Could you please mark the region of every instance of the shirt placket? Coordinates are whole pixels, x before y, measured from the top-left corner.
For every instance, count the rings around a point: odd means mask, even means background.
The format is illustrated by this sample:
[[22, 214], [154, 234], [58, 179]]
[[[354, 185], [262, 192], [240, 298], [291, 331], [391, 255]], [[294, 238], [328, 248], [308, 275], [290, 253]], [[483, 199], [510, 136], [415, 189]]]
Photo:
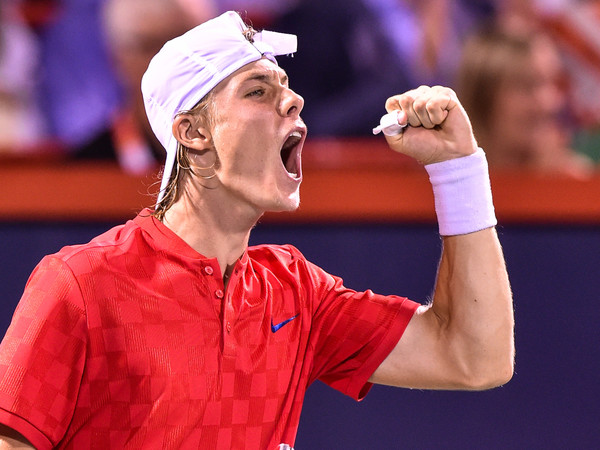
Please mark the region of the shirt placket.
[[216, 309], [217, 315], [221, 320], [222, 338], [221, 342], [222, 346], [222, 352], [224, 357], [234, 357], [236, 353], [236, 343], [233, 328], [238, 313], [235, 309], [232, 297], [239, 278], [239, 268], [235, 267], [226, 289], [222, 279], [215, 275], [220, 270], [211, 264], [206, 265], [203, 269], [204, 273], [209, 277], [210, 292]]
[[237, 351], [236, 353], [237, 344], [233, 330], [239, 312], [234, 304], [233, 299], [234, 292], [239, 279], [239, 262], [238, 262], [231, 275], [227, 288], [219, 293], [223, 295], [223, 339], [224, 343], [223, 350], [223, 355], [226, 357], [230, 357], [235, 358]]

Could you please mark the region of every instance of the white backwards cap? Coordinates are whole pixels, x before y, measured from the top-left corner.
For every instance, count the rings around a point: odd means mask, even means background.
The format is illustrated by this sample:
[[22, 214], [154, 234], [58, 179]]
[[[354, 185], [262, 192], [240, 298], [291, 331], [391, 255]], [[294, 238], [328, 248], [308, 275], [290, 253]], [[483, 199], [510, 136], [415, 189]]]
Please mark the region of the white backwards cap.
[[265, 57], [276, 63], [274, 56], [295, 53], [297, 49], [297, 39], [295, 35], [265, 31], [254, 34], [252, 43], [247, 40], [244, 33], [248, 28], [237, 12], [229, 11], [194, 28], [182, 35], [167, 42], [151, 61], [142, 79], [141, 87], [147, 116], [153, 131], [167, 153], [158, 202], [163, 198], [175, 161], [177, 150], [177, 141], [172, 133], [172, 123], [177, 114], [191, 109], [221, 81], [245, 65]]

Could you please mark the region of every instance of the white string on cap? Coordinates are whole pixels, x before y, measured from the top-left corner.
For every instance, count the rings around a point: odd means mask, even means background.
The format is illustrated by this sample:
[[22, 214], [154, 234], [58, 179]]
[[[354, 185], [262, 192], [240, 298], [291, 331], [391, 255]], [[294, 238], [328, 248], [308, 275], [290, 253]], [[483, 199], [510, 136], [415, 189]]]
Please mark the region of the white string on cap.
[[389, 136], [393, 136], [399, 134], [406, 128], [407, 124], [402, 125], [398, 123], [398, 116], [400, 112], [399, 110], [395, 110], [391, 112], [384, 115], [380, 120], [380, 125], [373, 129], [373, 134], [375, 135], [381, 132], [385, 135]]
[[263, 31], [256, 33], [253, 37], [255, 47], [262, 53], [269, 53], [277, 56], [291, 54], [297, 52], [297, 36], [294, 35], [263, 30]]

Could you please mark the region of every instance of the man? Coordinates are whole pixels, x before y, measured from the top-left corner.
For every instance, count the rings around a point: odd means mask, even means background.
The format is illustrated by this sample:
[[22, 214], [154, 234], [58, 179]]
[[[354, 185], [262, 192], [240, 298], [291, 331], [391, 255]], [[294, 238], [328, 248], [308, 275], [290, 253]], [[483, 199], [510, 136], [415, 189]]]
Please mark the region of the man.
[[[155, 212], [145, 210], [137, 218], [81, 246], [68, 247], [44, 259], [32, 275], [0, 351], [0, 422], [5, 425], [5, 445], [32, 444], [39, 448], [85, 448], [93, 445], [109, 448], [288, 448], [293, 447], [305, 390], [316, 378], [357, 399], [364, 398], [372, 383], [431, 389], [484, 389], [507, 382], [513, 373], [513, 320], [510, 289], [497, 236], [484, 154], [477, 147], [464, 111], [450, 89], [425, 87], [388, 99], [386, 107], [397, 119], [383, 128], [391, 147], [426, 164], [433, 184], [444, 247], [433, 303], [424, 307], [405, 298], [348, 290], [339, 279], [310, 263], [293, 246], [248, 246], [250, 230], [265, 211], [286, 211], [298, 208], [301, 175], [301, 148], [307, 133], [300, 116], [304, 100], [289, 88], [286, 73], [275, 64], [275, 55], [295, 52], [295, 36], [248, 29], [237, 14], [230, 11], [167, 43], [152, 61], [141, 84], [151, 125], [168, 154]], [[409, 124], [402, 134], [393, 129]]]

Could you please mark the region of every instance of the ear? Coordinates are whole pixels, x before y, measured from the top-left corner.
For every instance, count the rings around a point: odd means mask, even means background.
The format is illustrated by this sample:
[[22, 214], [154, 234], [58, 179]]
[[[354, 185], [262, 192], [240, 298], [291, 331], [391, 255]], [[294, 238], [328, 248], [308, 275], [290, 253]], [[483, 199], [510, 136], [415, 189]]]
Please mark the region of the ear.
[[201, 125], [198, 119], [189, 114], [182, 114], [175, 117], [172, 126], [172, 132], [177, 141], [189, 149], [204, 150], [213, 147], [210, 130]]

